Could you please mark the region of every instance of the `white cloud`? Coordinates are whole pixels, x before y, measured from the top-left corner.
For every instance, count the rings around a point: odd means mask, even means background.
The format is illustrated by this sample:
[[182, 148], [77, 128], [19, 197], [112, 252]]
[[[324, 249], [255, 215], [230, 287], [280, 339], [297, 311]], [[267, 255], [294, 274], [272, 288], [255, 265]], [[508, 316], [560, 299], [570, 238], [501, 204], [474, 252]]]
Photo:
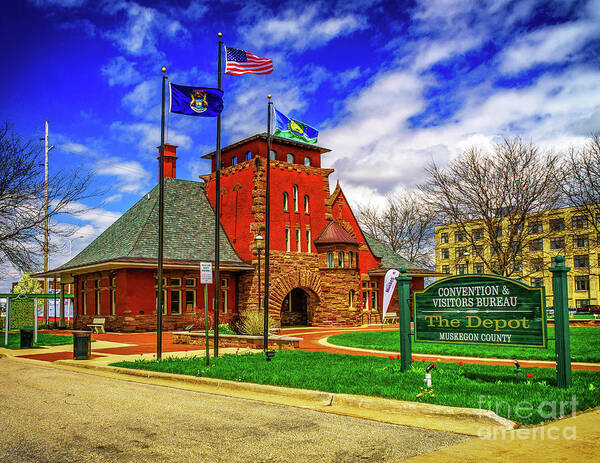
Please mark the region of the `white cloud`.
[[[317, 5], [304, 7], [300, 15], [296, 9], [288, 9], [282, 12], [279, 16], [261, 20], [250, 27], [245, 28], [243, 34], [245, 42], [252, 44], [252, 48], [275, 47], [282, 44], [297, 51], [317, 48], [326, 44], [335, 38], [349, 35], [368, 26], [363, 17], [351, 14], [323, 19], [323, 12]], [[251, 51], [256, 52], [253, 48]]]
[[129, 61], [121, 56], [119, 56], [112, 59], [100, 69], [102, 73], [107, 78], [110, 86], [119, 85], [130, 85], [140, 80], [140, 73], [135, 69], [135, 63]]
[[[433, 127], [412, 127], [407, 120], [421, 111], [425, 102], [422, 83], [417, 74], [401, 71], [383, 73], [375, 77], [370, 85], [346, 100], [347, 115], [338, 123], [321, 131], [320, 144], [334, 150], [323, 157], [325, 164], [337, 168], [334, 177], [343, 179], [345, 191], [356, 191], [358, 195], [352, 197], [362, 202], [374, 195], [383, 195], [404, 187], [410, 189], [425, 179], [424, 167], [431, 161], [443, 165], [473, 144], [487, 151], [503, 136], [520, 136], [537, 144], [543, 149], [561, 152], [571, 146], [583, 143], [586, 136], [597, 130], [600, 111], [600, 71], [579, 66], [554, 75], [545, 75], [528, 87], [509, 89], [490, 89], [487, 83], [463, 92], [463, 107], [449, 120]], [[364, 188], [375, 193], [366, 196]]]
[[67, 143], [61, 144], [59, 147], [61, 150], [66, 152], [80, 155], [81, 154], [86, 154], [90, 152], [89, 148], [85, 145], [78, 143], [69, 142]]
[[124, 96], [122, 100], [122, 105], [130, 110], [133, 115], [148, 119], [159, 120], [161, 108], [161, 81], [157, 79], [142, 82], [135, 86], [135, 88]]
[[126, 160], [116, 157], [111, 157], [100, 160], [96, 165], [95, 170], [96, 175], [105, 175], [117, 177], [117, 181], [114, 187], [120, 191], [126, 193], [143, 193], [150, 178], [151, 174], [137, 161]]
[[590, 21], [576, 21], [568, 23], [545, 27], [518, 38], [513, 44], [502, 53], [500, 60], [500, 68], [504, 73], [513, 74], [526, 70], [538, 64], [565, 63], [572, 59], [586, 44], [590, 39], [600, 37], [600, 31], [597, 23]]
[[126, 24], [119, 29], [107, 32], [107, 36], [116, 42], [120, 48], [132, 55], [137, 56], [151, 55], [158, 53], [157, 42], [159, 37], [166, 37], [180, 41], [187, 41], [190, 37], [189, 31], [176, 19], [171, 18], [158, 10], [150, 7], [146, 7], [132, 1], [121, 1], [106, 4], [105, 11], [116, 16], [124, 11], [127, 17]]
[[[160, 123], [147, 123], [143, 122], [130, 124], [118, 121], [111, 124], [110, 129], [118, 135], [124, 141], [132, 143], [136, 143], [140, 151], [150, 156], [154, 156], [158, 153], [156, 147], [160, 144]], [[183, 148], [187, 148], [191, 146], [191, 137], [185, 134], [179, 132], [173, 129], [169, 129], [169, 142]]]

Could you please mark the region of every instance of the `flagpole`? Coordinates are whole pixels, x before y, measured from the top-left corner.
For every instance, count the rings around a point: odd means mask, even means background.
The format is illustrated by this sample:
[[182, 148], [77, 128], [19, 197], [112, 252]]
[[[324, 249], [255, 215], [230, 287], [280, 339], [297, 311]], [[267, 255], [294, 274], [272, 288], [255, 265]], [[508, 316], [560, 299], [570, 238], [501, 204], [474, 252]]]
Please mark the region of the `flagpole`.
[[164, 224], [164, 155], [165, 139], [164, 135], [165, 129], [165, 101], [166, 67], [162, 67], [162, 96], [161, 119], [161, 142], [159, 158], [159, 196], [158, 213], [159, 217], [158, 232], [158, 250], [157, 275], [158, 301], [156, 313], [157, 319], [156, 325], [157, 333], [157, 359], [161, 361], [162, 353], [162, 314], [164, 302], [163, 297], [163, 246]]
[[[214, 357], [218, 357], [219, 338], [218, 335], [219, 319], [220, 301], [221, 296], [220, 265], [220, 180], [221, 158], [221, 115], [220, 112], [217, 116], [216, 162], [216, 180], [215, 203], [215, 285], [214, 283], [215, 293], [214, 324], [213, 331], [214, 329], [213, 353]], [[218, 89], [221, 90], [222, 68], [222, 33], [218, 32]]]
[[265, 278], [264, 301], [264, 351], [268, 352], [268, 333], [269, 291], [269, 266], [270, 244], [270, 163], [271, 141], [270, 131], [271, 129], [271, 107], [272, 105], [270, 93], [268, 96], [267, 141], [267, 151], [266, 174], [266, 200], [265, 223]]

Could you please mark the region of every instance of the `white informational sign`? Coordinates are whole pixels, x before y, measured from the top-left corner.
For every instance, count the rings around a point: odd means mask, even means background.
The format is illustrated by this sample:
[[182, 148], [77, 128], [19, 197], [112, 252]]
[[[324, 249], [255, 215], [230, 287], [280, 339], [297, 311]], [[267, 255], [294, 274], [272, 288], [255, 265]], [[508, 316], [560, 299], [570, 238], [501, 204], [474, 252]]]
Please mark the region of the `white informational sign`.
[[213, 282], [212, 263], [210, 262], [201, 262], [200, 265], [200, 283], [203, 284], [212, 284]]
[[382, 320], [384, 319], [391, 300], [396, 286], [396, 278], [401, 273], [395, 269], [389, 269], [384, 278], [383, 306]]

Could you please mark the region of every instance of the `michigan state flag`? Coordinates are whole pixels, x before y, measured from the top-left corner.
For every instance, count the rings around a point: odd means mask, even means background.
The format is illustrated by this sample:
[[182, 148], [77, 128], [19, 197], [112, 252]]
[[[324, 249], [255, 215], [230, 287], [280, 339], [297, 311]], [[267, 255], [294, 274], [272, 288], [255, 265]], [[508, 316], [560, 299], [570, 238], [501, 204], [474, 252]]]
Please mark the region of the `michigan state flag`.
[[223, 111], [223, 91], [215, 88], [184, 86], [170, 83], [170, 112], [186, 115], [206, 117], [215, 117]]
[[276, 122], [275, 135], [286, 138], [294, 139], [309, 143], [317, 143], [318, 131], [308, 125], [294, 119], [289, 118], [285, 115], [276, 109], [275, 108], [276, 118]]

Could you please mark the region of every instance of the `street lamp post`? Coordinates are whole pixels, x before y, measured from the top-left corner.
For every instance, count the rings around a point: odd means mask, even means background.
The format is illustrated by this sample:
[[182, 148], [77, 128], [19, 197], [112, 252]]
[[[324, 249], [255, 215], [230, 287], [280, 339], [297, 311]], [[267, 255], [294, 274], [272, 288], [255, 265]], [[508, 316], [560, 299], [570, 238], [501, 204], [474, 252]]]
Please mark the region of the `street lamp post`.
[[260, 263], [260, 255], [262, 248], [263, 250], [264, 243], [264, 239], [259, 233], [255, 238], [256, 246], [258, 257], [258, 309], [260, 312], [261, 304], [261, 295], [260, 288], [261, 284]]

